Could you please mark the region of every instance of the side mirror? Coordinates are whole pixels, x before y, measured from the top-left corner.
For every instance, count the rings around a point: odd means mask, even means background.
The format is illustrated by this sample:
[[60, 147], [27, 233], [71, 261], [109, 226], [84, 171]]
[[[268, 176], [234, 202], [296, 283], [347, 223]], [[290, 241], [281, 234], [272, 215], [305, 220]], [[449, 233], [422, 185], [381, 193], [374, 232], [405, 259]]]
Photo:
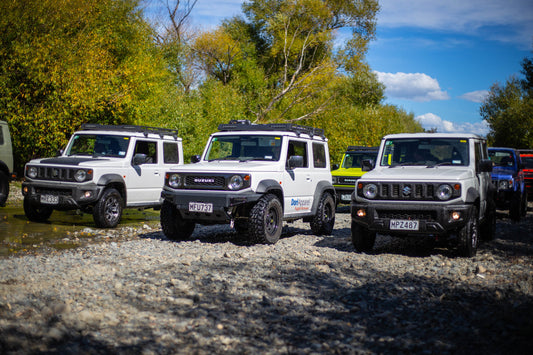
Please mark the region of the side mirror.
[[145, 154], [135, 154], [133, 158], [133, 164], [134, 166], [141, 165], [145, 163], [147, 159], [147, 155]]
[[376, 163], [372, 160], [363, 160], [362, 163], [362, 168], [361, 166], [362, 171], [370, 171], [374, 168], [375, 164]]
[[191, 155], [190, 162], [193, 163], [198, 163], [200, 160], [201, 159], [200, 155], [193, 155], [192, 157]]
[[331, 170], [335, 170], [339, 169], [339, 164], [333, 164]]
[[288, 168], [291, 169], [302, 167], [303, 167], [303, 156], [290, 156], [289, 160], [288, 161]]
[[489, 159], [483, 159], [479, 161], [478, 166], [478, 170], [481, 172], [492, 172], [493, 168], [493, 165], [491, 160]]
[[59, 149], [56, 153], [56, 157], [61, 156], [63, 155], [64, 151], [63, 149]]

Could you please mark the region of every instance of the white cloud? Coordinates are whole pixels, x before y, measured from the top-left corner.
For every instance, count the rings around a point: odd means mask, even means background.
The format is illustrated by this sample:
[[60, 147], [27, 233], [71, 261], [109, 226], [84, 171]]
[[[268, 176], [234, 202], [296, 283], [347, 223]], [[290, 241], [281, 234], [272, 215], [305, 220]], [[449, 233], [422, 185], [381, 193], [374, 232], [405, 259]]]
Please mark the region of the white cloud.
[[432, 113], [427, 113], [416, 117], [415, 119], [419, 121], [424, 129], [432, 129], [436, 128], [438, 132], [445, 133], [472, 133], [477, 134], [482, 136], [486, 136], [490, 130], [486, 121], [481, 121], [478, 123], [474, 123], [464, 122], [459, 124], [446, 120], [444, 120], [440, 117]]
[[449, 96], [446, 91], [442, 91], [437, 80], [423, 73], [404, 73], [400, 72], [396, 73], [386, 73], [375, 71], [379, 81], [383, 83], [386, 87], [385, 94], [390, 97], [415, 101], [420, 102], [424, 102], [436, 100], [448, 100]]
[[[474, 0], [462, 1], [440, 0], [380, 0], [381, 11], [378, 15], [378, 24], [387, 28], [411, 27], [442, 31], [453, 33], [463, 33], [482, 36], [494, 40], [517, 43], [529, 48], [531, 44], [531, 35], [533, 31], [533, 2], [529, 0]], [[498, 31], [486, 31], [486, 29], [498, 27]]]
[[480, 90], [476, 91], [470, 92], [464, 94], [460, 96], [460, 98], [465, 100], [477, 103], [480, 103], [484, 101], [484, 100], [487, 96], [489, 92], [490, 91], [484, 90]]

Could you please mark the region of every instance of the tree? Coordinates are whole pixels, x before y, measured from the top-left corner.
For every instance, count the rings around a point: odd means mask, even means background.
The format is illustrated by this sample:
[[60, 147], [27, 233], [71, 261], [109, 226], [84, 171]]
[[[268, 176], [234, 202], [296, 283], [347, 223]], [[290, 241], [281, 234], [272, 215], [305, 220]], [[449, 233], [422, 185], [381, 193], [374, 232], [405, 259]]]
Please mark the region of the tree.
[[497, 83], [492, 86], [487, 97], [484, 101], [480, 109], [480, 113], [483, 119], [487, 121], [490, 131], [487, 137], [490, 145], [495, 146], [522, 148], [529, 148], [533, 146], [533, 66], [531, 60], [527, 58], [522, 61], [522, 72], [526, 78], [510, 77], [503, 86]]

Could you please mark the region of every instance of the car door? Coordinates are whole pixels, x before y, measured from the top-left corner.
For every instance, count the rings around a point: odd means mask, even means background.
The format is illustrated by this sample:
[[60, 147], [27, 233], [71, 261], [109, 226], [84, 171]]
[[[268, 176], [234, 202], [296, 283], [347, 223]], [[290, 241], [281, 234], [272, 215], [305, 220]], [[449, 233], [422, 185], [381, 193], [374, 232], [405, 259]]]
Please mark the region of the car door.
[[475, 141], [474, 148], [476, 172], [479, 184], [478, 189], [480, 196], [480, 210], [479, 212], [481, 216], [484, 216], [486, 211], [487, 205], [487, 193], [489, 190], [489, 185], [492, 184], [491, 179], [491, 173], [479, 171], [479, 164], [481, 160], [488, 159], [487, 147], [485, 142]]
[[[314, 191], [312, 171], [310, 161], [310, 149], [308, 141], [294, 138], [289, 138], [287, 146], [287, 161], [285, 170], [283, 174], [283, 182], [285, 215], [299, 215], [309, 213], [312, 207]], [[303, 166], [293, 168], [289, 167], [288, 162], [291, 156], [303, 156]]]
[[[162, 147], [160, 146], [162, 142], [156, 140], [142, 139], [136, 140], [132, 158], [130, 172], [127, 179], [127, 195], [128, 205], [143, 205], [158, 204], [163, 184], [164, 174], [161, 167], [161, 163], [162, 159], [161, 154]], [[144, 154], [147, 159], [139, 164], [134, 164], [134, 158], [136, 154]]]

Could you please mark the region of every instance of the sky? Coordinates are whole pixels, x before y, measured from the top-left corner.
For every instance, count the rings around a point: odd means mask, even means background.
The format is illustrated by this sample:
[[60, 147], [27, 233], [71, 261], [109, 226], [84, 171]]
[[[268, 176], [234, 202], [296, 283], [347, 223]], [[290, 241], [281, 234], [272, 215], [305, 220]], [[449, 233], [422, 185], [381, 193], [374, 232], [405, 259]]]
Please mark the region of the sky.
[[[504, 85], [511, 76], [521, 77], [521, 63], [523, 58], [533, 58], [533, 0], [379, 0], [381, 9], [377, 17], [377, 37], [370, 45], [366, 60], [380, 81], [386, 86], [384, 103], [393, 104], [414, 115], [425, 129], [436, 128], [438, 132], [463, 132], [479, 134], [485, 136], [489, 130], [479, 111], [482, 102], [493, 84]], [[205, 29], [216, 27], [224, 19], [241, 14], [241, 0], [198, 0], [191, 14], [191, 25]], [[341, 32], [338, 40], [342, 40]]]

